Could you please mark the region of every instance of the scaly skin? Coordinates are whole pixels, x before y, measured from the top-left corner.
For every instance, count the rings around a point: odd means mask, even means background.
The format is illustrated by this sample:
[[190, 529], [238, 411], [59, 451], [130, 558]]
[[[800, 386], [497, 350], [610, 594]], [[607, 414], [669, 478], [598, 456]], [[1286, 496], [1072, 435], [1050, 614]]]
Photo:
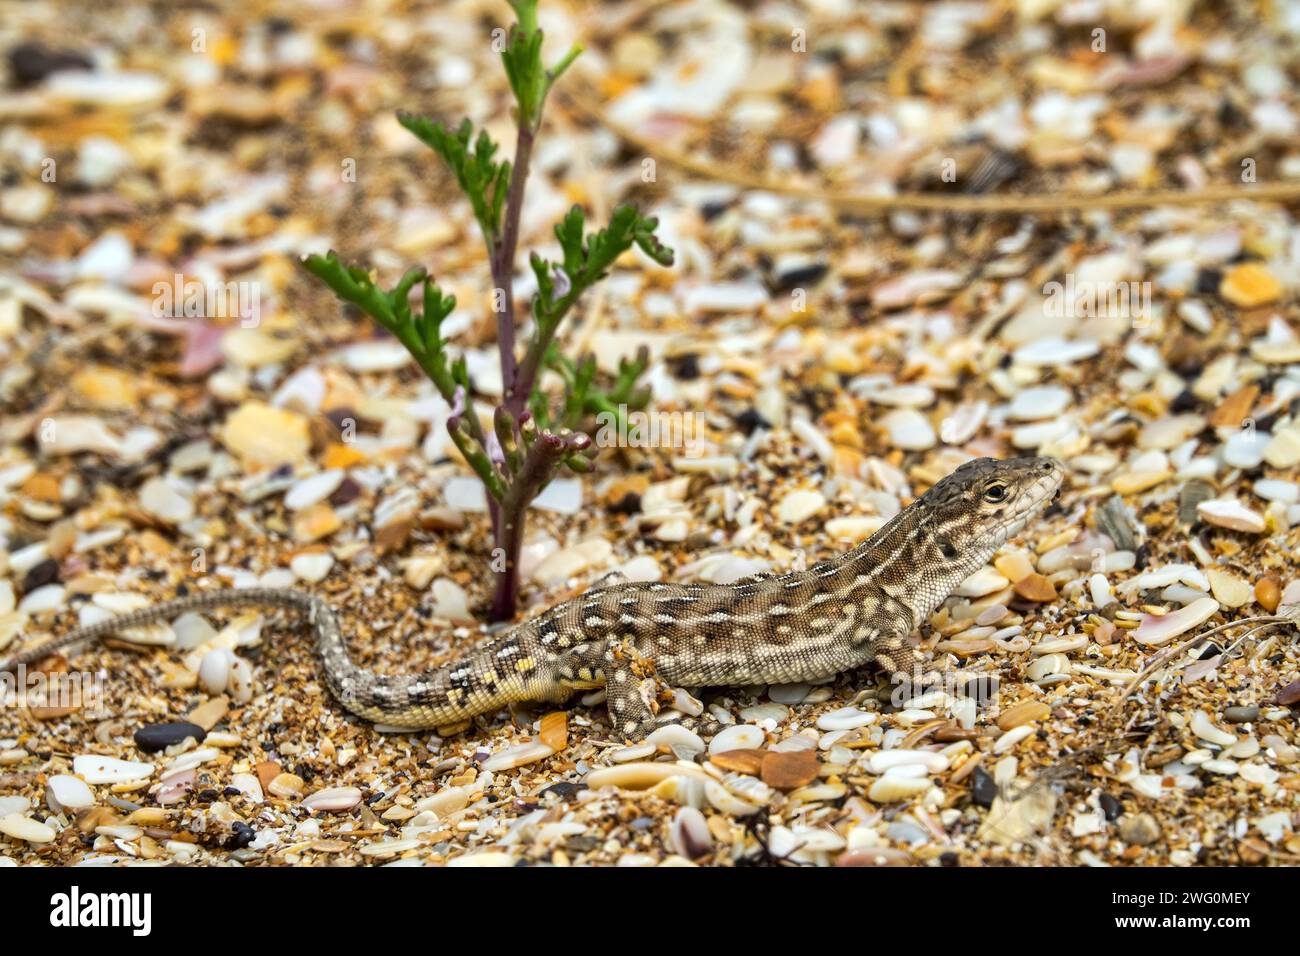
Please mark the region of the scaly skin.
[[856, 549], [802, 571], [756, 577], [730, 585], [618, 583], [594, 588], [511, 629], [484, 646], [437, 670], [388, 677], [360, 668], [350, 658], [336, 618], [323, 600], [306, 592], [287, 589], [226, 589], [178, 599], [78, 630], [0, 663], [0, 672], [42, 658], [58, 648], [133, 627], [172, 619], [183, 612], [226, 606], [276, 606], [305, 610], [315, 630], [317, 650], [329, 688], [345, 709], [366, 719], [415, 730], [451, 725], [520, 701], [563, 701], [575, 691], [605, 686], [613, 729], [620, 736], [637, 740], [653, 729], [662, 688], [795, 682], [819, 679], [876, 660], [888, 673], [909, 675], [924, 668], [924, 660], [908, 637], [955, 588], [1051, 501], [1063, 480], [1063, 468], [1051, 458], [1001, 460], [979, 459], [958, 467]]

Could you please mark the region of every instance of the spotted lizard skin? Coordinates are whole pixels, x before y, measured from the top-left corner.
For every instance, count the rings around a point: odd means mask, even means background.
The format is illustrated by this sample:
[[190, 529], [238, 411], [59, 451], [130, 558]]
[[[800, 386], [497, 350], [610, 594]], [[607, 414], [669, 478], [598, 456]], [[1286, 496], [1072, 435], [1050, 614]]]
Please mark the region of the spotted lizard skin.
[[1052, 499], [1063, 481], [1063, 468], [1049, 457], [1004, 460], [978, 459], [962, 464], [855, 549], [800, 571], [755, 577], [733, 584], [617, 583], [596, 587], [506, 631], [488, 644], [441, 668], [414, 674], [385, 676], [359, 667], [350, 658], [337, 618], [322, 598], [293, 589], [231, 589], [191, 595], [83, 628], [0, 662], [0, 672], [43, 658], [58, 648], [174, 617], [186, 611], [242, 606], [293, 608], [305, 612], [315, 631], [317, 650], [330, 691], [347, 711], [386, 725], [416, 729], [446, 727], [519, 701], [564, 701], [576, 691], [604, 686], [613, 729], [618, 736], [638, 740], [656, 726], [656, 716], [666, 688], [811, 681], [876, 661], [887, 673], [911, 676], [924, 670], [924, 658], [908, 638], [943, 600]]

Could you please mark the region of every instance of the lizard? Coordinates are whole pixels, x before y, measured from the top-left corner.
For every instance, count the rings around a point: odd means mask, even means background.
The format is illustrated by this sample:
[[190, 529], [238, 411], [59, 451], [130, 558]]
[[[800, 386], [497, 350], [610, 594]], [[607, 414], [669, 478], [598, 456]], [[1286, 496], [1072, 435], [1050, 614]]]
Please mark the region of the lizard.
[[387, 675], [361, 668], [350, 658], [337, 617], [321, 597], [292, 588], [239, 588], [196, 593], [84, 627], [0, 662], [0, 673], [47, 656], [59, 648], [174, 617], [188, 611], [245, 606], [292, 608], [304, 612], [312, 626], [326, 685], [343, 708], [367, 720], [411, 730], [440, 728], [521, 702], [563, 702], [576, 691], [603, 687], [614, 734], [637, 741], [657, 727], [660, 691], [666, 687], [740, 686], [818, 680], [874, 662], [899, 679], [926, 673], [926, 660], [910, 637], [949, 594], [1055, 498], [1066, 472], [1050, 457], [1006, 459], [973, 458], [946, 475], [856, 548], [798, 571], [754, 576], [732, 584], [629, 582], [599, 585], [520, 623], [443, 667], [418, 673]]

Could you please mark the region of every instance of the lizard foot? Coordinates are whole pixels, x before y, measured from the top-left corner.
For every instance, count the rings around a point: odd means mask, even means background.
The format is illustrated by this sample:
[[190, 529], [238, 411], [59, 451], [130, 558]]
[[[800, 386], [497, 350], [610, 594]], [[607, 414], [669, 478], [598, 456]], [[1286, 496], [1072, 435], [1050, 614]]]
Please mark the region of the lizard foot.
[[638, 742], [655, 729], [657, 723], [655, 716], [658, 710], [657, 685], [653, 677], [638, 679], [631, 667], [621, 667], [607, 675], [605, 685], [609, 712], [614, 736]]

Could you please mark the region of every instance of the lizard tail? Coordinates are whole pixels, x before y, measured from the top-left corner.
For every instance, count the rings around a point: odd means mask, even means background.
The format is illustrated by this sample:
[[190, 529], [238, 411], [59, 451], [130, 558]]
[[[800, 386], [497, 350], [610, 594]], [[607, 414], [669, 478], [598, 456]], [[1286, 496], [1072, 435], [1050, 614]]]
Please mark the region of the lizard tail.
[[95, 641], [130, 628], [150, 625], [193, 611], [225, 607], [253, 606], [310, 609], [314, 603], [324, 603], [306, 592], [291, 589], [249, 588], [245, 589], [227, 589], [189, 595], [111, 618], [95, 624], [80, 628], [4, 659], [0, 660], [0, 673], [16, 670], [20, 666], [41, 660], [68, 646], [87, 641]]
[[527, 621], [503, 633], [492, 642], [440, 668], [417, 674], [388, 676], [361, 668], [350, 658], [337, 618], [324, 600], [305, 591], [273, 588], [221, 589], [189, 595], [83, 627], [0, 661], [0, 674], [36, 662], [69, 645], [100, 639], [126, 629], [170, 620], [186, 612], [228, 607], [282, 607], [306, 612], [316, 634], [316, 647], [330, 691], [348, 711], [372, 721], [413, 729], [444, 727], [522, 700], [552, 699], [556, 690], [555, 678], [538, 641], [536, 624]]

